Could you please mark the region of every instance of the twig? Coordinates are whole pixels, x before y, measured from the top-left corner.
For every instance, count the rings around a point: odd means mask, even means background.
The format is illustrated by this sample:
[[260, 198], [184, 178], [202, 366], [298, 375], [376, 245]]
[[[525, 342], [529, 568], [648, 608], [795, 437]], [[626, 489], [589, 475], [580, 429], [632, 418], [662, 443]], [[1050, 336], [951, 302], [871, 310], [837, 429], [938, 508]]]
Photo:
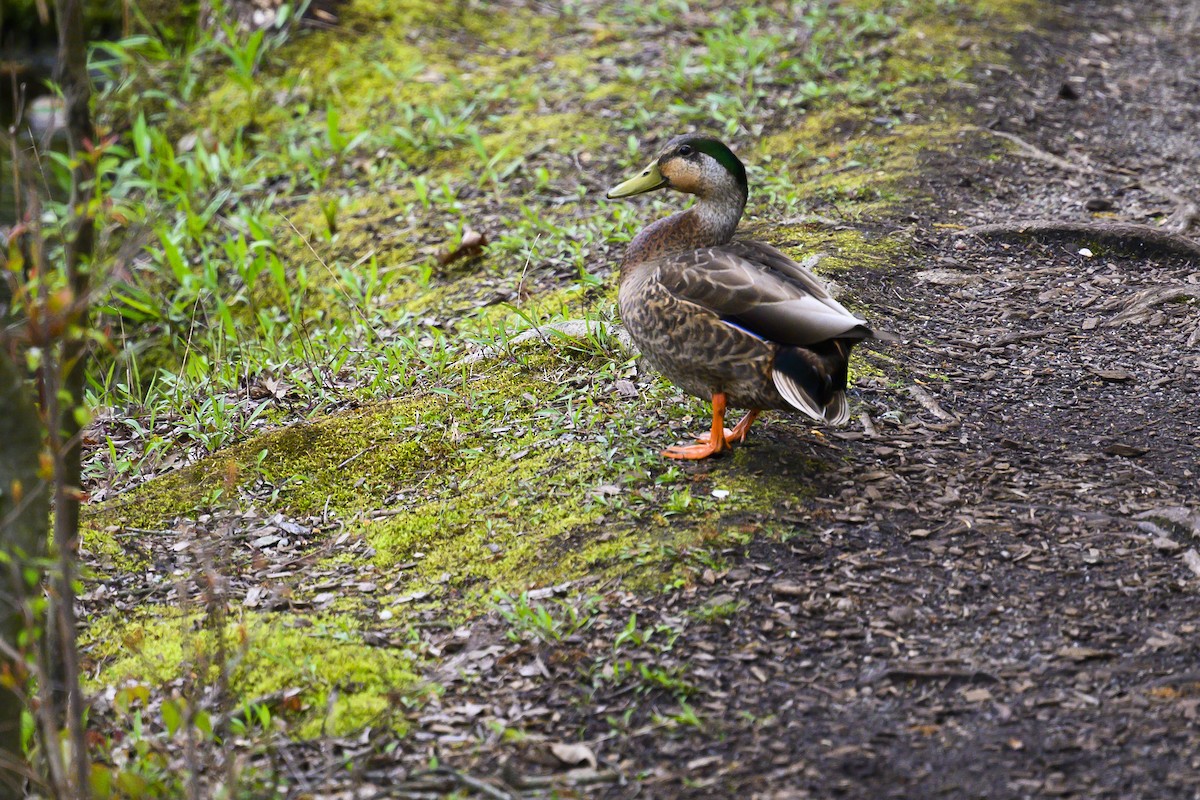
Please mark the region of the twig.
[[842, 220], [835, 219], [827, 216], [815, 214], [809, 214], [785, 219], [780, 221], [777, 225], [803, 225], [823, 227], [835, 230], [852, 230], [853, 226]]
[[958, 419], [953, 415], [945, 411], [929, 393], [919, 386], [914, 385], [907, 388], [908, 393], [923, 407], [939, 419], [950, 422], [958, 422]]
[[[1014, 143], [1022, 155], [1045, 162], [1065, 171], [1086, 175], [1106, 175], [1112, 177], [1121, 177], [1133, 174], [1129, 171], [1105, 165], [1083, 164], [1070, 161], [1040, 148], [1014, 134], [985, 128], [978, 128], [993, 135]], [[1145, 191], [1171, 200], [1177, 207], [1163, 225], [1164, 230], [1182, 235], [1200, 216], [1200, 206], [1194, 201], [1171, 188], [1156, 184], [1139, 181], [1135, 184]]]
[[[72, 795], [86, 796], [91, 775], [84, 717], [75, 584], [79, 555], [79, 490], [82, 472], [79, 418], [73, 413], [78, 403], [82, 405], [88, 340], [84, 335], [70, 336], [64, 334], [57, 360], [49, 356], [43, 366], [43, 385], [47, 396], [46, 419], [54, 466], [54, 537], [59, 553], [59, 573], [51, 583], [51, 594], [57, 617], [47, 628], [56, 632], [58, 637], [48, 636], [43, 646], [58, 646], [50, 678], [57, 683], [48, 696], [56, 711], [64, 712], [72, 752], [71, 777], [65, 786]], [[97, 140], [89, 105], [92, 93], [87, 66], [87, 44], [84, 32], [83, 5], [79, 0], [56, 0], [55, 7], [59, 36], [55, 77], [62, 90], [66, 110], [68, 153], [71, 160], [68, 233], [63, 240], [63, 258], [68, 285], [80, 302], [90, 297], [92, 280], [88, 266], [95, 255], [96, 222], [91, 204], [98, 196], [92, 145]], [[86, 305], [79, 319], [86, 330], [88, 319]], [[65, 408], [58, 401], [59, 390], [69, 399]]]
[[1152, 252], [1195, 259], [1200, 259], [1200, 244], [1181, 235], [1143, 224], [1119, 222], [1079, 222], [1044, 220], [1030, 220], [1017, 222], [979, 225], [957, 232], [955, 236], [1001, 237], [1010, 236], [1062, 236], [1085, 237], [1100, 244], [1118, 248], [1124, 248], [1144, 253]]
[[978, 351], [993, 349], [998, 349], [1017, 342], [1044, 337], [1063, 332], [1063, 328], [1057, 327], [1048, 328], [1011, 334], [991, 341], [978, 343], [966, 343]]
[[1011, 133], [985, 128], [977, 128], [993, 135], [1016, 144], [1023, 155], [1048, 163], [1063, 170], [1083, 174], [1094, 174], [1100, 170], [1089, 165], [1078, 164], [1044, 150]]
[[1165, 675], [1144, 684], [1145, 687], [1151, 689], [1190, 683], [1200, 683], [1200, 673], [1192, 671]]
[[367, 446], [355, 454], [347, 458], [338, 465], [336, 469], [341, 469], [368, 452], [378, 447], [378, 443]]
[[[528, 329], [504, 343], [504, 348], [510, 350], [516, 346], [539, 337], [549, 347], [552, 343], [550, 337], [556, 336], [576, 338], [580, 339], [598, 334], [611, 336], [620, 346], [627, 350], [635, 349], [625, 327], [615, 324], [611, 325], [599, 320], [572, 319], [547, 324]], [[454, 369], [494, 357], [502, 352], [499, 347], [485, 347], [479, 351], [465, 356], [453, 365]]]
[[999, 677], [983, 670], [973, 669], [958, 669], [934, 667], [910, 666], [901, 666], [885, 669], [876, 680], [893, 680], [891, 681], [956, 679], [976, 683], [997, 683], [1001, 681]]
[[539, 232], [530, 246], [530, 252], [526, 259], [521, 272], [516, 289], [516, 297], [519, 302], [524, 296], [524, 283], [529, 264], [534, 254], [536, 247], [541, 235]]
[[1186, 297], [1200, 298], [1200, 286], [1193, 286], [1178, 284], [1164, 287], [1155, 287], [1137, 292], [1127, 304], [1125, 309], [1111, 319], [1104, 323], [1104, 327], [1118, 327], [1128, 322], [1135, 321], [1142, 321], [1150, 316], [1149, 309], [1156, 305]]
[[122, 527], [121, 531], [110, 534], [116, 538], [125, 537], [133, 537], [142, 538], [146, 536], [171, 536], [178, 535], [179, 531], [168, 529], [151, 529], [128, 527]]
[[444, 800], [446, 794], [440, 788], [429, 791], [409, 788], [409, 784], [405, 783], [390, 787], [380, 788], [372, 794], [364, 796], [363, 800]]
[[308, 236], [301, 233], [289, 217], [285, 215], [284, 219], [292, 230], [298, 236], [332, 280], [334, 286], [343, 296], [352, 310], [357, 313], [368, 330], [374, 330], [371, 320], [353, 297], [347, 291], [341, 278], [333, 272], [326, 261], [314, 248]]
[[614, 783], [622, 781], [622, 776], [614, 770], [603, 771], [586, 768], [582, 770], [573, 770], [563, 775], [527, 776], [520, 778], [520, 789], [537, 789], [568, 785], [580, 786], [601, 783]]
[[588, 740], [588, 744], [593, 746], [618, 737], [626, 740], [643, 736], [657, 731], [664, 728], [671, 726], [674, 722], [668, 721], [644, 726], [633, 731], [627, 731], [611, 730], [607, 733]]
[[449, 778], [452, 782], [464, 787], [477, 791], [495, 800], [516, 800], [512, 795], [486, 782], [459, 771], [444, 767], [413, 774], [413, 778], [419, 778], [426, 775], [439, 775]]
[[1141, 188], [1149, 192], [1171, 199], [1176, 205], [1175, 211], [1162, 224], [1163, 229], [1173, 233], [1184, 234], [1188, 229], [1200, 216], [1200, 206], [1189, 198], [1169, 188], [1156, 184], [1140, 183]]

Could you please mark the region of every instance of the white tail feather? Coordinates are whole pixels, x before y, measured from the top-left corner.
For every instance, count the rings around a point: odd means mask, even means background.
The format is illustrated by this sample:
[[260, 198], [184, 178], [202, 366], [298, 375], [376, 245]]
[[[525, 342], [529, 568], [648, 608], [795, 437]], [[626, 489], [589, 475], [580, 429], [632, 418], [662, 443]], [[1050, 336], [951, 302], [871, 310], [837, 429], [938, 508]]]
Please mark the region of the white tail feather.
[[849, 420], [849, 413], [848, 404], [844, 392], [838, 391], [834, 396], [824, 410], [825, 420], [830, 424], [836, 426], [844, 425]]
[[772, 375], [775, 386], [787, 402], [816, 421], [838, 426], [845, 424], [849, 418], [849, 410], [844, 392], [840, 391], [836, 392], [830, 402], [823, 408], [819, 406], [813, 397], [788, 375], [777, 370], [773, 370]]
[[795, 380], [788, 375], [778, 370], [772, 370], [772, 378], [777, 389], [787, 402], [813, 419], [820, 422], [826, 421], [826, 417], [824, 412], [808, 392], [803, 389]]

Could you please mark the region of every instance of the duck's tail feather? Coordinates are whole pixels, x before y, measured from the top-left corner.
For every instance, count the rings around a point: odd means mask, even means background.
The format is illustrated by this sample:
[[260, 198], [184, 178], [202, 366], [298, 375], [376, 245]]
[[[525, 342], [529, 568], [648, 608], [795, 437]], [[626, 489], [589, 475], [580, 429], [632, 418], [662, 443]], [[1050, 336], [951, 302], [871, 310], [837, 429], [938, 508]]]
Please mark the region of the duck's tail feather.
[[833, 425], [843, 425], [850, 417], [844, 390], [847, 378], [847, 360], [853, 341], [843, 340], [830, 340], [811, 347], [783, 347], [777, 353], [772, 374], [776, 388], [788, 403], [815, 420]]
[[844, 425], [849, 419], [849, 412], [848, 403], [844, 391], [836, 391], [829, 404], [826, 405], [824, 410], [825, 420], [828, 424], [836, 426]]

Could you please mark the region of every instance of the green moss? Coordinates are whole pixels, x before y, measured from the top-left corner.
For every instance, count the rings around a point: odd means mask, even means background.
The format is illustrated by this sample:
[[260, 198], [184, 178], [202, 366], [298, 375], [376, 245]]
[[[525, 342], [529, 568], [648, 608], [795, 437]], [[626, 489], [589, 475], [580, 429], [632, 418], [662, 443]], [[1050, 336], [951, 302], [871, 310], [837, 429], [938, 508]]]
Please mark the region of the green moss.
[[[262, 701], [278, 692], [298, 690], [301, 708], [292, 712], [291, 734], [302, 739], [324, 734], [341, 735], [382, 723], [402, 728], [404, 723], [390, 714], [397, 696], [417, 697], [424, 691], [414, 673], [412, 653], [402, 649], [364, 644], [358, 623], [340, 617], [321, 618], [303, 627], [288, 626], [278, 617], [247, 614], [226, 629], [226, 665], [233, 704]], [[122, 614], [95, 621], [86, 628], [83, 647], [88, 656], [87, 673], [94, 675], [89, 689], [132, 682], [163, 686], [186, 675], [201, 685], [212, 685], [219, 671], [218, 645], [211, 631], [198, 631], [201, 620], [195, 614], [173, 619], [141, 614], [131, 620]]]
[[569, 152], [579, 148], [588, 138], [602, 135], [607, 129], [603, 123], [592, 116], [580, 111], [564, 111], [555, 113], [543, 113], [532, 116], [514, 114], [501, 129], [482, 138], [488, 154], [504, 152], [511, 158], [526, 155], [541, 149], [549, 148]]
[[[563, 559], [553, 546], [558, 539], [596, 521], [602, 510], [579, 502], [603, 475], [604, 469], [587, 469], [588, 461], [597, 455], [588, 448], [565, 447], [512, 459], [496, 460], [486, 455], [458, 470], [446, 474], [456, 489], [365, 529], [366, 536], [377, 551], [376, 562], [383, 570], [420, 555], [418, 574], [429, 580], [448, 575], [451, 583], [458, 585], [487, 581], [489, 585], [512, 589], [514, 584], [554, 583], [579, 569], [576, 557]], [[576, 498], [571, 502], [561, 502], [561, 498]]]
[[[746, 542], [748, 517], [769, 512], [782, 494], [798, 494], [786, 474], [765, 476], [743, 450], [717, 480], [733, 494], [720, 506], [698, 485], [693, 510], [667, 519], [640, 506], [597, 503], [590, 493], [597, 485], [619, 483], [629, 463], [613, 462], [613, 444], [622, 449], [636, 443], [622, 418], [589, 402], [586, 393], [562, 384], [562, 377], [580, 368], [579, 355], [534, 344], [513, 355], [526, 363], [488, 363], [452, 397], [423, 395], [267, 433], [172, 476], [152, 481], [129, 502], [100, 516], [129, 512], [145, 526], [157, 515], [184, 515], [190, 508], [180, 497], [201, 498], [215, 486], [224, 486], [230, 499], [239, 487], [261, 479], [280, 487], [276, 508], [349, 517], [370, 509], [388, 509], [384, 518], [350, 523], [346, 532], [365, 536], [375, 549], [375, 565], [399, 577], [393, 597], [425, 588], [444, 601], [454, 597], [457, 618], [479, 608], [494, 588], [512, 591], [583, 577], [624, 577], [630, 586], [656, 591], [667, 581], [691, 581], [697, 570], [687, 553]], [[305, 709], [294, 716], [291, 732], [299, 737], [377, 724], [397, 692], [416, 692], [409, 655], [362, 644], [362, 623], [345, 614], [362, 604], [351, 596], [336, 602], [341, 611], [300, 623], [292, 614], [246, 615], [228, 630], [236, 652], [233, 689], [238, 700], [251, 700], [285, 689], [302, 688]], [[130, 680], [164, 684], [209, 665], [215, 649], [210, 634], [196, 632], [198, 617], [162, 618], [154, 612], [128, 618], [114, 616], [88, 625], [87, 644], [98, 686]], [[627, 483], [624, 494], [653, 491], [653, 483]], [[328, 718], [326, 700], [336, 689], [337, 699]], [[395, 569], [409, 560], [417, 563], [407, 574]]]
[[888, 216], [913, 198], [906, 182], [917, 174], [921, 152], [945, 148], [958, 139], [966, 122], [952, 120], [948, 114], [938, 113], [940, 119], [933, 123], [895, 125], [883, 128], [855, 113], [826, 112], [807, 116], [804, 124], [795, 130], [773, 134], [760, 143], [764, 171], [775, 180], [792, 182], [792, 191], [810, 207], [829, 206], [838, 217], [854, 219]]
[[891, 266], [906, 246], [898, 239], [891, 236], [865, 234], [857, 230], [831, 228], [823, 222], [801, 222], [783, 225], [770, 225], [757, 229], [751, 228], [755, 237], [767, 240], [798, 260], [817, 254], [823, 255], [817, 266], [817, 272], [826, 273], [865, 268], [883, 269]]
[[[442, 438], [417, 438], [425, 426], [438, 424], [442, 410], [430, 406], [427, 396], [404, 401], [382, 404], [265, 433], [157, 480], [94, 511], [97, 524], [118, 524], [138, 528], [157, 528], [176, 517], [190, 515], [210, 505], [230, 500], [229, 494], [263, 479], [278, 490], [279, 506], [292, 513], [348, 512], [362, 508], [368, 502], [381, 502], [393, 485], [406, 480], [424, 465], [444, 459], [451, 450]], [[355, 481], [344, 481], [353, 462]]]
[[146, 564], [146, 554], [133, 546], [128, 546], [128, 539], [118, 538], [116, 529], [102, 528], [92, 524], [81, 525], [81, 548], [86, 556], [86, 562], [90, 568], [101, 574], [108, 575], [137, 571]]
[[863, 354], [861, 349], [852, 352], [849, 364], [848, 382], [851, 387], [862, 381], [871, 378], [886, 380], [889, 375], [877, 364], [881, 360], [875, 352], [868, 356]]
[[[977, 20], [993, 19], [990, 29], [993, 34], [1006, 33], [1010, 35], [1032, 29], [1039, 20], [1044, 19], [1047, 12], [1045, 5], [1034, 0], [969, 0], [969, 6], [974, 10]], [[994, 44], [999, 37], [994, 35], [988, 37], [988, 42]]]

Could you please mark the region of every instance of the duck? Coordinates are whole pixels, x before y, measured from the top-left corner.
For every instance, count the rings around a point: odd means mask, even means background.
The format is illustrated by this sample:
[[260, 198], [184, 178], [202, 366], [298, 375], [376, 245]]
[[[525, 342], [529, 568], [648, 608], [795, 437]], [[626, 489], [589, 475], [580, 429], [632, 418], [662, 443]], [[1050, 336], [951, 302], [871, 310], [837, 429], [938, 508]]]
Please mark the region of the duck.
[[[698, 460], [724, 453], [745, 440], [752, 424], [766, 410], [799, 411], [818, 423], [841, 426], [850, 418], [846, 395], [849, 353], [856, 344], [877, 334], [830, 295], [827, 286], [810, 270], [766, 242], [734, 237], [748, 200], [747, 172], [741, 160], [721, 140], [696, 133], [672, 137], [644, 170], [607, 191], [608, 199], [626, 198], [665, 188], [696, 196], [693, 205], [649, 224], [631, 240], [619, 265], [618, 308], [621, 321], [645, 360], [684, 392], [711, 402], [711, 430], [696, 437], [697, 444], [671, 446], [661, 453], [670, 459]], [[732, 429], [725, 428], [725, 415], [730, 408], [748, 411]]]

